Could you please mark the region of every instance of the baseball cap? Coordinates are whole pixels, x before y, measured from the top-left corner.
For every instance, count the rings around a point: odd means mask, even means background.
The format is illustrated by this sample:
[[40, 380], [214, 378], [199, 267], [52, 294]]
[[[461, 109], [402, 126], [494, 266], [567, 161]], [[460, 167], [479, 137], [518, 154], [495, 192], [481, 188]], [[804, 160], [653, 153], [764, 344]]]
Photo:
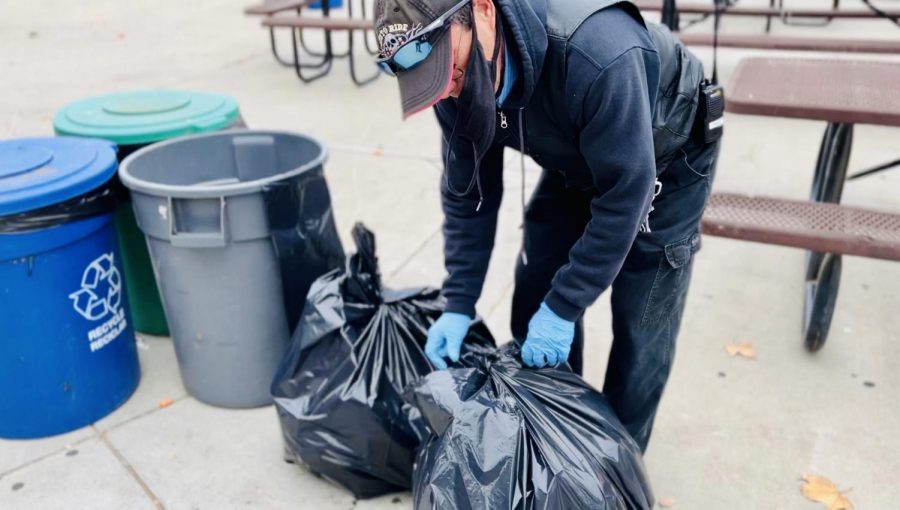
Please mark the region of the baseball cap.
[[437, 103], [451, 85], [453, 60], [451, 39], [449, 29], [453, 15], [471, 0], [377, 0], [375, 7], [375, 23], [376, 35], [380, 50], [379, 64], [398, 79], [404, 119]]

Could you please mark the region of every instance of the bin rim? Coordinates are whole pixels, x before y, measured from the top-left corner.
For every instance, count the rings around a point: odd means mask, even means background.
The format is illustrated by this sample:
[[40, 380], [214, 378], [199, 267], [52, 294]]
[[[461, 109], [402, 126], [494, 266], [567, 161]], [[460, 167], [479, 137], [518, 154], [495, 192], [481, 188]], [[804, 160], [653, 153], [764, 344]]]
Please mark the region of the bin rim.
[[[251, 129], [253, 130], [224, 131], [183, 136], [155, 143], [142, 148], [127, 156], [119, 165], [118, 174], [123, 184], [130, 190], [154, 196], [185, 198], [204, 198], [241, 195], [255, 193], [263, 190], [270, 184], [301, 175], [317, 167], [324, 165], [328, 158], [327, 147], [316, 137], [289, 131]], [[168, 146], [205, 138], [245, 136], [266, 136], [277, 135], [304, 139], [314, 143], [319, 149], [319, 153], [306, 163], [288, 171], [269, 177], [239, 183], [215, 185], [179, 185], [161, 184], [137, 178], [129, 172], [132, 161], [139, 158], [145, 153]]]
[[190, 134], [215, 132], [228, 127], [240, 117], [240, 107], [236, 99], [230, 96], [211, 92], [181, 89], [162, 88], [129, 90], [86, 97], [66, 104], [55, 112], [53, 119], [54, 132], [60, 135], [100, 138], [109, 140], [123, 146], [142, 145]]

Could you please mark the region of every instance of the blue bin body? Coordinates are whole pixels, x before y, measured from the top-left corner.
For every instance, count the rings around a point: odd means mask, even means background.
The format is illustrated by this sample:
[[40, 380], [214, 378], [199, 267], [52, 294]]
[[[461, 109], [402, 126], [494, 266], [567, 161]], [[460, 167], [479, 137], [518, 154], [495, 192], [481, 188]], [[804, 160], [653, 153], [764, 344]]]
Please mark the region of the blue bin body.
[[[343, 7], [343, 0], [328, 0], [329, 9], [338, 9]], [[312, 3], [308, 7], [312, 9], [322, 9], [322, 1], [317, 1]]]
[[[0, 368], [0, 437], [15, 439], [43, 437], [70, 431], [95, 422], [123, 404], [137, 388], [140, 372], [112, 212], [40, 229], [0, 233]], [[50, 198], [61, 201], [79, 196], [112, 173], [104, 169], [86, 183], [76, 177], [83, 171], [65, 164], [71, 147], [60, 148], [60, 139], [35, 139], [26, 141], [28, 146], [40, 145], [59, 156], [47, 162], [44, 168], [72, 170], [64, 187], [58, 179]], [[28, 175], [28, 171], [2, 173], [4, 151], [0, 144], [0, 226], [5, 215], [29, 212], [22, 204], [48, 205], [46, 196], [32, 200], [47, 187], [31, 186], [31, 192], [23, 194], [10, 180]], [[91, 161], [90, 165], [109, 165], [115, 172], [115, 153], [107, 142], [88, 140], [92, 147], [72, 149], [100, 152]], [[34, 176], [48, 173], [38, 169]]]

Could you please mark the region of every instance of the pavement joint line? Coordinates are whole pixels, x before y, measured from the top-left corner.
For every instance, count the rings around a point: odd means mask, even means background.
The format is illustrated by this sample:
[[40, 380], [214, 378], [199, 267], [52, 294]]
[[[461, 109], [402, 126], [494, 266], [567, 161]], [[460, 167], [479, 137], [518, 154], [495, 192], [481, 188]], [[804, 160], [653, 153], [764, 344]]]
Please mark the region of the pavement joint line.
[[0, 479], [4, 478], [16, 472], [59, 454], [85, 442], [97, 438], [97, 434], [93, 434], [54, 450], [39, 457], [30, 460], [20, 465], [10, 469], [4, 472], [0, 473]]
[[165, 510], [165, 507], [159, 499], [124, 456], [108, 439], [105, 432], [101, 431], [93, 425], [92, 426], [100, 440], [118, 460], [131, 476], [138, 484], [150, 500], [157, 510]]
[[[158, 406], [131, 417], [106, 429], [96, 429], [102, 433], [106, 433], [120, 428], [137, 420], [162, 410], [163, 408]], [[186, 394], [172, 399], [172, 403], [165, 407], [170, 407], [175, 404], [191, 397]]]
[[[149, 415], [161, 410], [163, 408], [155, 407], [125, 420], [112, 426], [107, 429], [100, 429], [94, 424], [88, 426], [95, 432], [93, 434], [54, 450], [46, 454], [30, 460], [22, 464], [0, 473], [0, 479], [1, 479], [18, 471], [47, 459], [92, 439], [102, 439], [100, 436]], [[187, 394], [173, 399], [172, 405], [191, 397]]]

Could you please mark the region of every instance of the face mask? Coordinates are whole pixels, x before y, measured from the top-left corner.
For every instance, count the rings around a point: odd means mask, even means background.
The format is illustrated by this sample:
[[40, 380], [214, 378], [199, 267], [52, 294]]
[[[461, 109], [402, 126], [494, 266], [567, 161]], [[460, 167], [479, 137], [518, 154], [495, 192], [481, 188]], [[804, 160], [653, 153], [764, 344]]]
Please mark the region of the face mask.
[[[493, 142], [496, 125], [496, 100], [494, 90], [494, 85], [496, 78], [496, 66], [500, 48], [500, 23], [497, 15], [496, 37], [493, 55], [490, 63], [485, 59], [476, 35], [477, 31], [473, 25], [472, 32], [472, 48], [466, 71], [463, 87], [457, 100], [457, 117], [448, 142], [450, 148], [444, 168], [448, 170], [447, 181], [448, 189], [458, 196], [466, 196], [477, 185], [479, 193], [479, 203], [476, 210], [480, 208], [482, 199], [479, 169], [481, 161]], [[455, 158], [451, 151], [462, 139], [472, 145], [474, 164], [473, 175], [464, 191], [456, 191], [449, 175], [450, 159]]]

